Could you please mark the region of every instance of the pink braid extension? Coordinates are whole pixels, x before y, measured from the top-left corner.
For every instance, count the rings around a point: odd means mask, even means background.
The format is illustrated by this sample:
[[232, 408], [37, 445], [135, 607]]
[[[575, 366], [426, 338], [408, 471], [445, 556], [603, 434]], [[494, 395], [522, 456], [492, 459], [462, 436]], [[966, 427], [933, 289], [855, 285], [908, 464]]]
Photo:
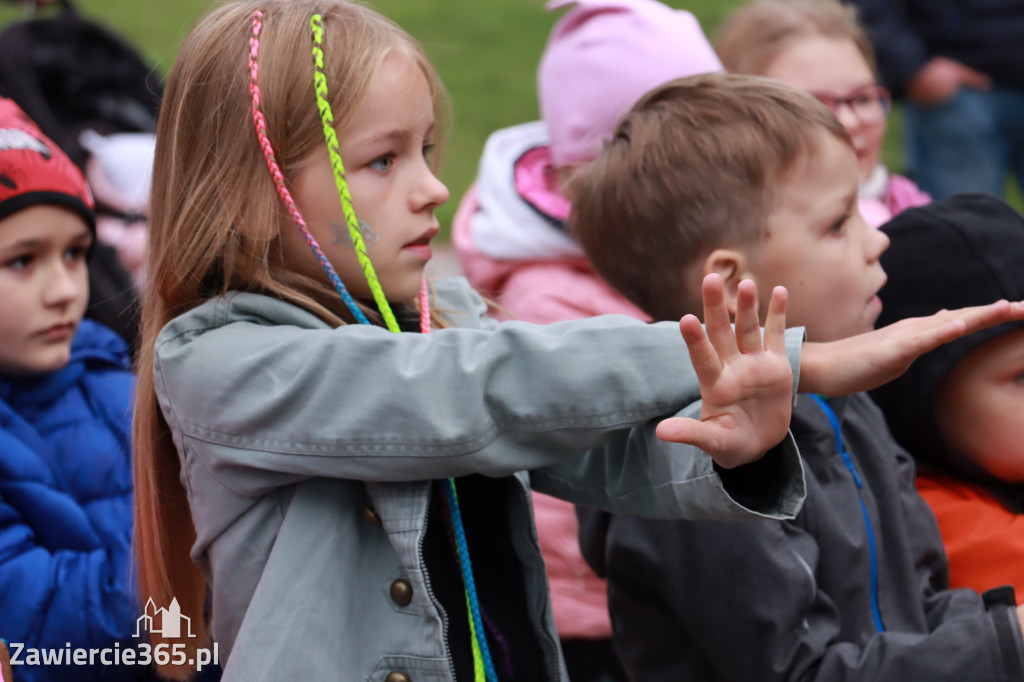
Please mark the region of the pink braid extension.
[[431, 329], [430, 303], [429, 300], [428, 287], [426, 277], [424, 276], [419, 294], [420, 316], [420, 329], [421, 333], [426, 334], [430, 333]]
[[249, 40], [250, 52], [248, 61], [250, 72], [249, 90], [252, 102], [252, 116], [261, 149], [278, 193], [290, 215], [302, 233], [305, 240], [341, 297], [346, 306], [360, 324], [371, 324], [362, 311], [352, 298], [317, 242], [308, 229], [307, 225], [285, 184], [283, 175], [276, 160], [272, 145], [267, 134], [267, 127], [261, 107], [261, 97], [258, 82], [258, 55], [260, 43], [259, 38], [262, 29], [264, 13], [257, 9], [253, 14], [252, 35]]

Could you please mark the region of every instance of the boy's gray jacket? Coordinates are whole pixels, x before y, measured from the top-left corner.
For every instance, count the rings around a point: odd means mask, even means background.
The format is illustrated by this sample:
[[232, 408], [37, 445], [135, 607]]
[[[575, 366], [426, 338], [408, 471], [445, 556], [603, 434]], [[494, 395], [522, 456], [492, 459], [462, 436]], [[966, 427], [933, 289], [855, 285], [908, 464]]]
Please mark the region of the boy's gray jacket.
[[946, 557], [935, 519], [915, 488], [913, 459], [892, 440], [880, 411], [864, 393], [830, 401], [850, 462], [841, 456], [828, 414], [810, 396], [800, 396], [790, 427], [805, 460], [808, 497], [796, 520], [737, 523], [646, 520], [589, 511], [580, 513], [583, 556], [609, 581], [609, 598], [617, 647], [634, 679], [641, 682], [700, 680], [707, 682], [1017, 682], [1024, 680], [1024, 645], [1010, 594], [949, 589]]
[[[430, 591], [421, 550], [431, 480], [477, 473], [508, 479], [496, 508], [506, 509], [510, 535], [524, 567], [523, 582], [551, 681], [564, 678], [528, 496], [530, 488], [614, 511], [663, 517], [790, 518], [797, 512], [805, 491], [799, 456], [789, 436], [772, 454], [781, 482], [763, 504], [749, 510], [734, 499], [706, 455], [690, 447], [657, 441], [650, 420], [679, 411], [700, 395], [677, 324], [646, 325], [625, 317], [609, 317], [545, 326], [492, 322], [481, 317], [486, 307], [461, 278], [437, 283], [437, 303], [454, 326], [429, 335], [390, 333], [381, 327], [353, 325], [333, 329], [300, 308], [266, 296], [238, 293], [210, 301], [170, 322], [158, 337], [154, 367], [157, 395], [177, 448], [197, 534], [192, 554], [212, 585], [212, 632], [227, 660], [223, 679], [452, 682], [443, 618]], [[787, 331], [787, 346], [796, 376], [802, 330]]]

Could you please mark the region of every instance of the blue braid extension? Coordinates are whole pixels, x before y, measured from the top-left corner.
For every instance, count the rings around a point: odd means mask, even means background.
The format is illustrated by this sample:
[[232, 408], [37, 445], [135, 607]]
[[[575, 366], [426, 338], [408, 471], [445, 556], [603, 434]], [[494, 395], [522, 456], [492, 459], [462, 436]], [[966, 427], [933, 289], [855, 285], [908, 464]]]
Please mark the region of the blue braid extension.
[[[497, 652], [502, 657], [498, 660], [492, 652], [492, 661], [497, 661], [502, 664], [502, 673], [504, 677], [514, 677], [514, 669], [511, 659], [511, 653], [508, 644], [494, 620], [489, 615], [482, 604], [480, 610], [482, 620], [490, 632], [494, 642], [497, 646]], [[453, 553], [450, 557], [461, 576], [461, 564], [458, 553], [458, 542], [456, 538], [450, 507], [446, 498], [441, 512], [445, 523], [446, 538]], [[484, 674], [482, 664], [480, 673]], [[497, 662], [494, 667], [497, 669]]]
[[445, 494], [452, 516], [460, 562], [475, 628], [479, 634], [478, 638], [482, 654], [487, 682], [498, 682], [497, 676], [487, 642], [471, 566], [467, 542], [456, 491], [454, 479], [450, 478], [446, 480]]

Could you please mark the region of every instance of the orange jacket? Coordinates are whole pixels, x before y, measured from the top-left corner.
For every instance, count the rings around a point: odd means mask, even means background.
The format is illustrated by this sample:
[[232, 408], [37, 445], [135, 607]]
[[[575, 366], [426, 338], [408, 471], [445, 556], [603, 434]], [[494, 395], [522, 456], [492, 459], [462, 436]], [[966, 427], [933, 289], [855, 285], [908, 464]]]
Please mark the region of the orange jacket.
[[927, 501], [936, 517], [948, 555], [951, 587], [967, 587], [982, 591], [1001, 585], [1012, 584], [1018, 595], [1024, 595], [1024, 515], [1011, 512], [994, 497], [977, 487], [951, 478], [922, 475], [917, 478], [918, 491]]

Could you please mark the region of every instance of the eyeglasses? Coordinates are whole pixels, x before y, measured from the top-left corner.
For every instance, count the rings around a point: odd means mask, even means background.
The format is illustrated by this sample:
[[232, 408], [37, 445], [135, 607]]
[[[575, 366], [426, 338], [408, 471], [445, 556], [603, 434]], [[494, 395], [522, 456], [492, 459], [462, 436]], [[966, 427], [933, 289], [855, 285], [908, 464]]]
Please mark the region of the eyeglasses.
[[854, 90], [848, 94], [843, 96], [821, 93], [810, 93], [821, 102], [838, 117], [844, 106], [850, 110], [863, 125], [879, 125], [885, 121], [892, 106], [892, 98], [887, 89], [879, 85], [868, 85]]

